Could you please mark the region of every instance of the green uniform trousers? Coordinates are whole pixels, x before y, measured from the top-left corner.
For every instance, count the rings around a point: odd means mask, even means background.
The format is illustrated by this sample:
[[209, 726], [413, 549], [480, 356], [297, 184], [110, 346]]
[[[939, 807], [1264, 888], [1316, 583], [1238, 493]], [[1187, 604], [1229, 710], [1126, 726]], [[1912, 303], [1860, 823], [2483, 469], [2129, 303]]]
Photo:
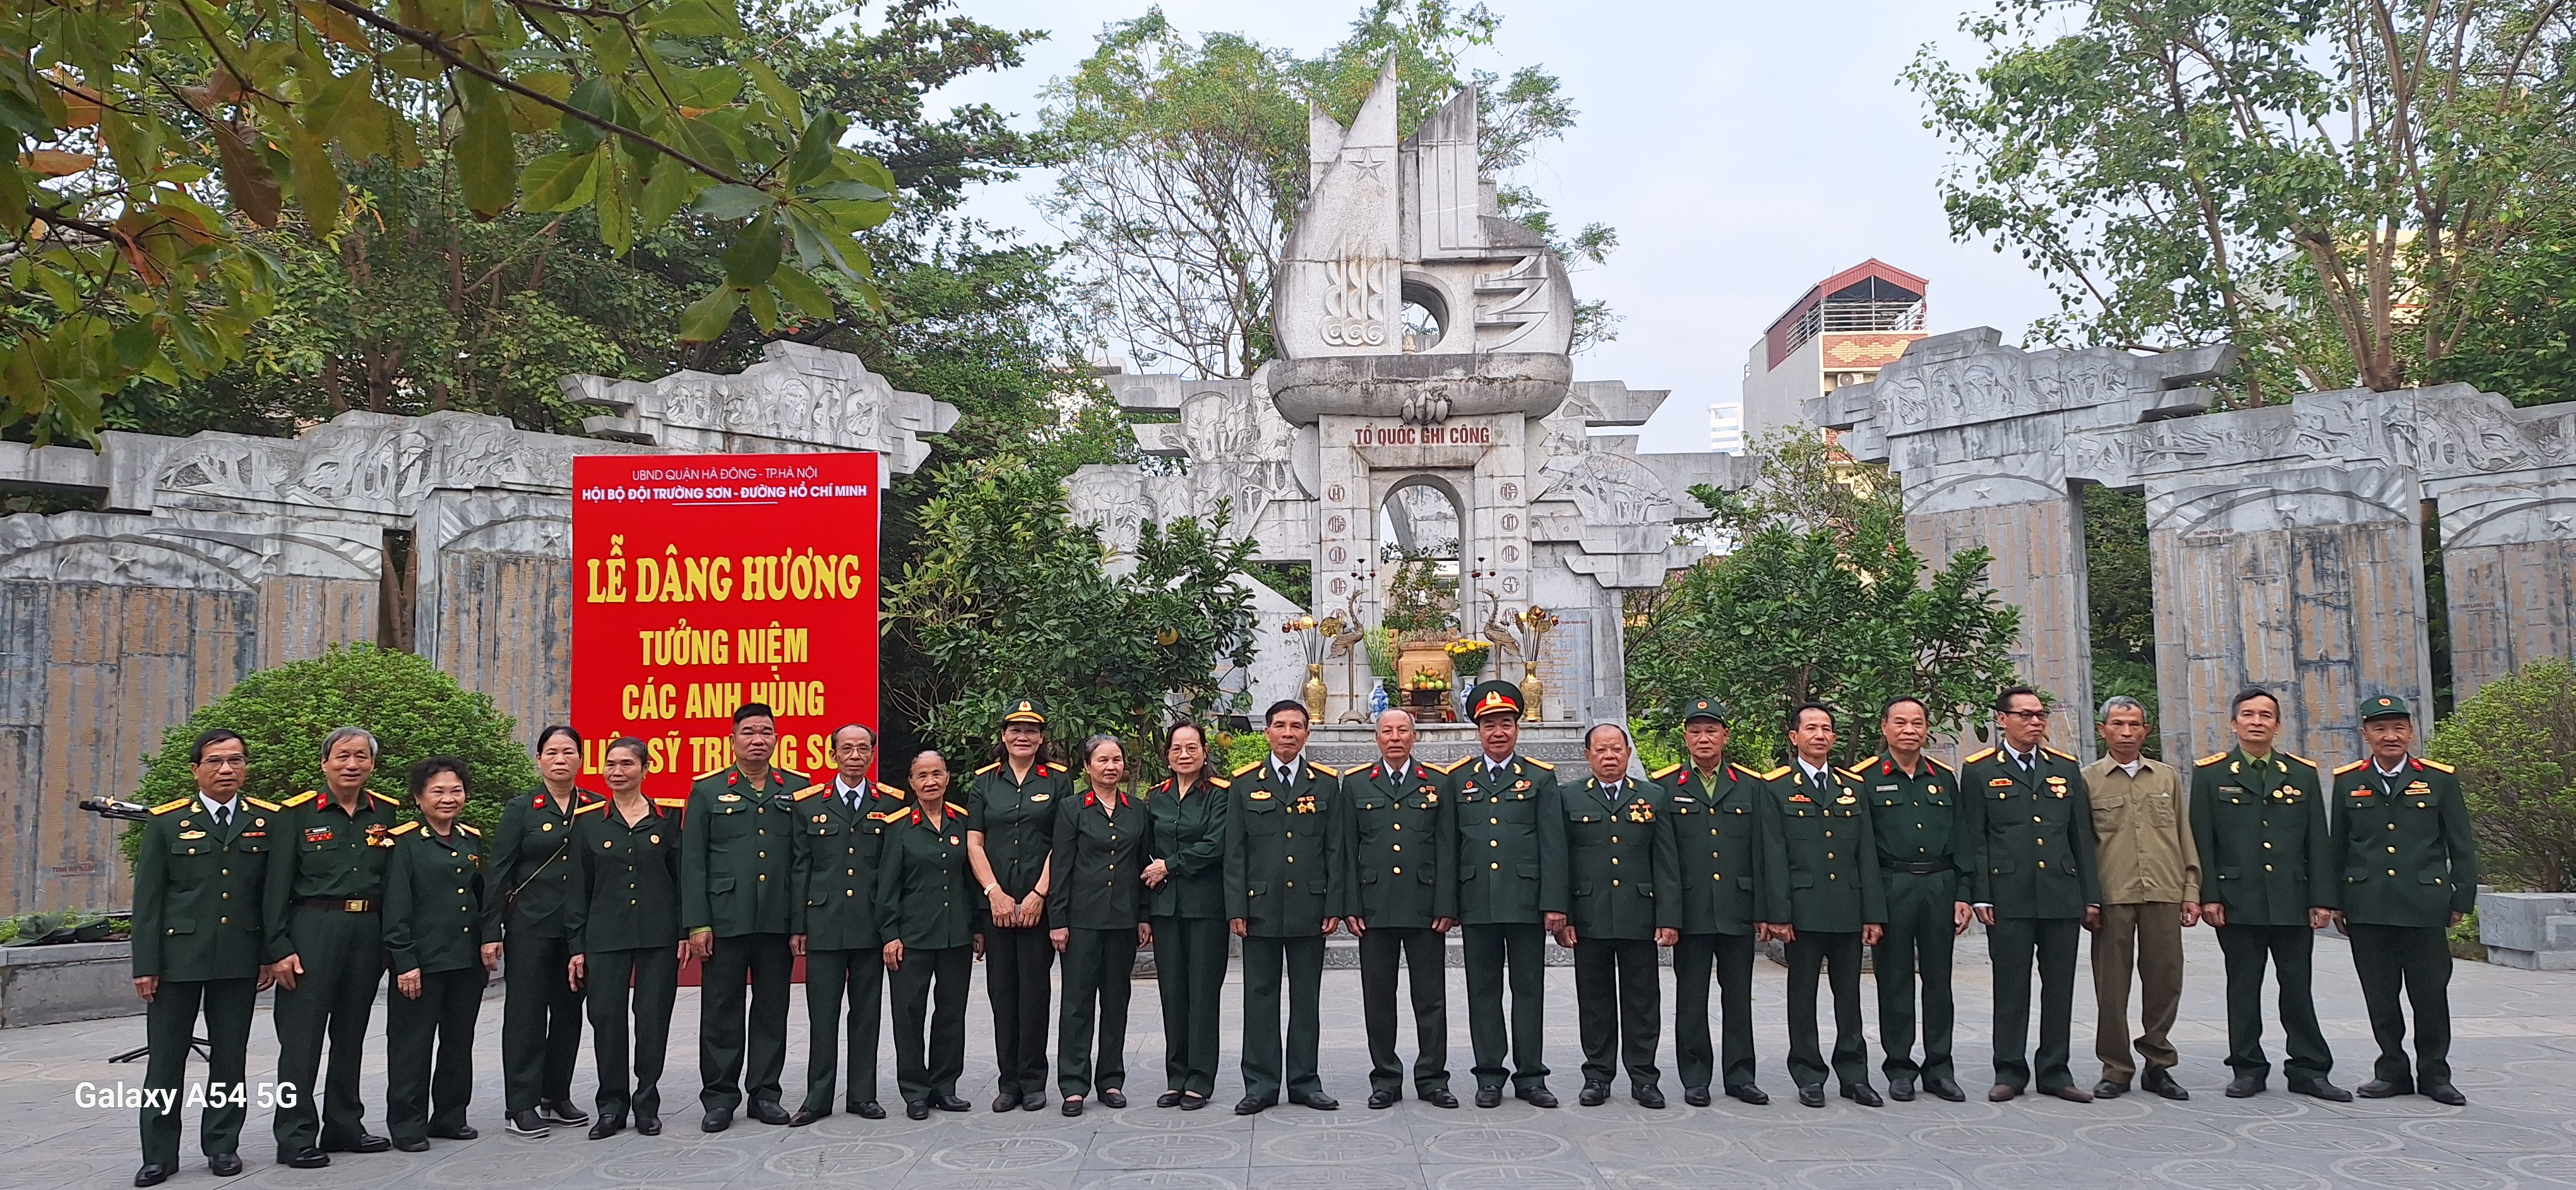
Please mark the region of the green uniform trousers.
[[1048, 927], [995, 927], [986, 930], [986, 986], [994, 1018], [998, 1093], [1023, 1096], [1044, 1094], [1051, 987], [1050, 968], [1054, 955]]
[[[1845, 1088], [1869, 1083], [1866, 1040], [1863, 1030], [1860, 984], [1862, 949], [1859, 932], [1831, 932], [1800, 929], [1784, 949], [1789, 971], [1786, 993], [1789, 1036], [1787, 1068], [1796, 1086], [1820, 1086], [1830, 1071]], [[1818, 1015], [1818, 986], [1820, 970], [1830, 979], [1837, 1029], [1830, 1070], [1821, 1051]]]
[[[273, 1114], [272, 1130], [282, 1159], [309, 1148], [347, 1149], [365, 1134], [359, 1076], [371, 1013], [383, 982], [385, 955], [380, 914], [300, 906], [291, 909], [302, 974], [293, 990], [278, 988], [272, 1013], [279, 1042], [279, 1105]], [[320, 1079], [325, 1039], [331, 1052], [327, 1080]], [[321, 1082], [318, 1111], [315, 1091]]]
[[[2374, 1078], [2403, 1087], [2441, 1086], [2453, 1082], [2447, 1055], [2452, 1035], [2447, 990], [2453, 968], [2444, 928], [2347, 923], [2346, 930], [2379, 1055], [2374, 1065]], [[2406, 1018], [2399, 1001], [2401, 991], [2412, 1006], [2416, 1028], [2416, 1059], [2411, 1073], [2405, 1050]]]
[[476, 1024], [488, 975], [480, 966], [471, 969], [421, 973], [422, 989], [416, 1000], [393, 989], [387, 1003], [388, 1064], [386, 1118], [388, 1132], [395, 1141], [425, 1140], [432, 1131], [448, 1132], [465, 1126], [474, 1079], [472, 1051]]
[[2272, 1066], [2263, 1053], [2261, 992], [2267, 958], [2273, 969], [2278, 986], [2278, 1005], [2288, 1054], [2283, 1070], [2292, 1084], [2327, 1077], [2332, 1065], [2331, 1052], [2318, 1021], [2312, 995], [2313, 931], [2307, 926], [2228, 925], [2217, 929], [2226, 968], [2229, 1047], [2228, 1065], [2238, 1073], [2267, 1077]]
[[[1684, 1088], [1707, 1088], [1722, 1065], [1723, 1086], [1750, 1085], [1756, 1077], [1751, 1010], [1753, 940], [1750, 934], [1684, 933], [1674, 951], [1675, 1027], [1678, 1073]], [[1720, 991], [1721, 1041], [1713, 1047], [1709, 1023], [1712, 970]]]
[[899, 1094], [907, 1105], [954, 1097], [964, 1061], [966, 1003], [974, 956], [970, 945], [936, 949], [905, 948], [901, 966], [889, 973]]
[[[1294, 1101], [1322, 1089], [1318, 1072], [1320, 1037], [1320, 984], [1325, 942], [1319, 934], [1287, 938], [1254, 936], [1243, 939], [1244, 1023], [1240, 1065], [1246, 1096], [1276, 1103], [1284, 1092]], [[1281, 1031], [1281, 985], [1284, 977], [1288, 1001], [1284, 1052]]]
[[[672, 945], [633, 949], [591, 952], [585, 956], [585, 992], [593, 1040], [598, 1089], [594, 1100], [601, 1118], [659, 1117], [661, 1105], [658, 1084], [665, 1062], [671, 1017], [676, 997], [678, 961]], [[632, 1085], [630, 1090], [629, 1015], [632, 1021]]]
[[[1539, 923], [1461, 925], [1474, 1076], [1479, 1088], [1500, 1087], [1509, 1079], [1516, 1091], [1544, 1086], [1549, 1070], [1543, 1059], [1544, 1027], [1544, 930]], [[1507, 983], [1511, 1002], [1507, 1031], [1503, 1000]]]
[[[1058, 1026], [1058, 1091], [1061, 1096], [1088, 1096], [1099, 1090], [1123, 1090], [1126, 1079], [1124, 1055], [1137, 943], [1133, 927], [1107, 930], [1070, 928], [1063, 958], [1063, 983]], [[1092, 1055], [1096, 1024], [1097, 1060]]]
[[[711, 955], [702, 963], [700, 1044], [701, 1104], [708, 1111], [736, 1109], [745, 1098], [775, 1104], [781, 1097], [793, 961], [786, 934], [760, 933], [715, 938]], [[749, 1003], [746, 1016], [746, 977]]]
[[1166, 1039], [1166, 1089], [1204, 1097], [1213, 1095], [1221, 1042], [1220, 1003], [1229, 957], [1227, 922], [1220, 918], [1157, 917], [1153, 918], [1153, 943]]
[[[1881, 941], [1871, 955], [1877, 990], [1884, 1073], [1891, 1079], [1954, 1079], [1953, 1043], [1954, 1025], [1953, 968], [1958, 875], [1947, 871], [1925, 875], [1884, 870], [1888, 915]], [[1912, 1052], [1916, 1033], [1915, 986], [1920, 981], [1922, 1060], [1916, 1063]]]
[[1412, 1074], [1417, 1096], [1448, 1088], [1445, 936], [1427, 927], [1370, 927], [1358, 942], [1365, 1032], [1371, 1061], [1371, 1090], [1401, 1093], [1404, 1071], [1396, 1046], [1398, 1031], [1396, 987], [1400, 967], [1408, 983], [1417, 1037], [1417, 1057]]
[[171, 1167], [177, 1163], [181, 1130], [180, 1110], [188, 1097], [182, 1084], [200, 1010], [207, 1024], [210, 1057], [206, 1103], [200, 1122], [200, 1151], [209, 1156], [236, 1153], [247, 1110], [246, 1049], [257, 992], [255, 978], [198, 981], [162, 980], [146, 1011], [149, 1048], [144, 1087], [173, 1094], [166, 1112], [147, 1107], [140, 1112], [143, 1162]]
[[[2076, 918], [2021, 918], [2001, 916], [1987, 929], [1994, 984], [1993, 1060], [1997, 1083], [2027, 1090], [2036, 1076], [2036, 1087], [2043, 1093], [2074, 1085], [2070, 1070], [2073, 982], [2082, 921]], [[2035, 1053], [2029, 1047], [2031, 985], [2034, 962], [2040, 979], [2040, 1034]]]
[[843, 1053], [840, 1039], [841, 1009], [846, 993], [848, 1034], [846, 1061], [849, 1086], [845, 1102], [850, 1109], [877, 1101], [879, 1044], [884, 1013], [884, 965], [880, 948], [807, 950], [805, 987], [810, 1043], [806, 1090], [801, 1110], [818, 1115], [833, 1111]]
[[583, 994], [571, 988], [566, 972], [570, 953], [567, 939], [512, 930], [504, 936], [504, 996], [502, 1038], [505, 1110], [511, 1113], [536, 1109], [541, 1102], [569, 1102], [581, 1040]]
[[1660, 977], [1655, 943], [1645, 939], [1580, 939], [1574, 948], [1574, 975], [1578, 1012], [1578, 1035], [1583, 1056], [1581, 1068], [1584, 1083], [1610, 1083], [1620, 1066], [1624, 1065], [1632, 1091], [1659, 1086], [1660, 1072], [1655, 1063], [1661, 1024]]

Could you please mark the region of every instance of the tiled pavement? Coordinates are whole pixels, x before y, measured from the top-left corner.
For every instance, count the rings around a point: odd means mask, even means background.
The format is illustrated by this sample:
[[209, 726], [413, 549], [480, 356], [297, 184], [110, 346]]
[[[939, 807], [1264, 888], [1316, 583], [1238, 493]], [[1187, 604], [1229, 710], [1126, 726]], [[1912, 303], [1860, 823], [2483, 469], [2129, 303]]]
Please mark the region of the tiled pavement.
[[[265, 1116], [254, 1114], [242, 1147], [250, 1172], [225, 1190], [607, 1190], [700, 1187], [866, 1187], [872, 1190], [1580, 1190], [1661, 1190], [1665, 1187], [2047, 1187], [2442, 1187], [2576, 1186], [2576, 976], [2462, 964], [2454, 983], [2459, 1081], [2471, 1104], [2450, 1109], [2419, 1098], [2331, 1105], [2275, 1090], [2251, 1100], [2225, 1100], [2218, 955], [2210, 932], [2191, 931], [2180, 1075], [2195, 1097], [2182, 1105], [2136, 1095], [2086, 1106], [2026, 1098], [2009, 1104], [1918, 1102], [1867, 1110], [1837, 1099], [1823, 1111], [1798, 1107], [1782, 1068], [1782, 970], [1757, 963], [1760, 1075], [1775, 1099], [1769, 1107], [1685, 1108], [1666, 1068], [1673, 1108], [1647, 1112], [1619, 1097], [1600, 1109], [1570, 1106], [1578, 1082], [1570, 970], [1549, 970], [1552, 1080], [1568, 1107], [1439, 1110], [1415, 1101], [1369, 1112], [1355, 971], [1326, 973], [1324, 1083], [1346, 1106], [1333, 1114], [1286, 1106], [1246, 1121], [1223, 1110], [1241, 1092], [1228, 1071], [1215, 1108], [1194, 1114], [1151, 1108], [1161, 1057], [1155, 991], [1141, 984], [1130, 1088], [1138, 1104], [1067, 1120], [1055, 1111], [989, 1115], [989, 1021], [979, 990], [970, 1013], [969, 1115], [871, 1122], [842, 1114], [797, 1131], [745, 1122], [714, 1138], [695, 1130], [695, 993], [684, 992], [675, 1019], [666, 1135], [591, 1142], [574, 1129], [535, 1142], [506, 1136], [499, 1121], [497, 997], [487, 1003], [473, 1121], [486, 1135], [414, 1155], [339, 1156], [328, 1170], [300, 1171], [274, 1165]], [[140, 1017], [0, 1032], [0, 1185], [20, 1190], [126, 1186], [138, 1161], [133, 1113], [77, 1108], [77, 1084], [139, 1081], [140, 1067], [103, 1061], [141, 1038]], [[2344, 943], [2319, 938], [2321, 1010], [2338, 1053], [2337, 1081], [2348, 1087], [2365, 1078], [2370, 1048]], [[1962, 944], [1960, 1059], [1972, 1093], [1986, 1084], [1989, 995], [1981, 939]], [[273, 1073], [273, 1035], [265, 1009], [253, 1027], [252, 1079]], [[2076, 1074], [2090, 1083], [2090, 987], [2079, 987]], [[381, 1013], [366, 1084], [371, 1126], [382, 1130]], [[178, 1186], [209, 1187], [190, 1118]], [[1453, 1010], [1452, 1068], [1462, 1092], [1469, 1087], [1463, 1014]], [[787, 1077], [791, 1106], [803, 1073], [801, 998]], [[889, 1049], [884, 1097], [893, 1106]], [[586, 1060], [576, 1094], [590, 1092]]]

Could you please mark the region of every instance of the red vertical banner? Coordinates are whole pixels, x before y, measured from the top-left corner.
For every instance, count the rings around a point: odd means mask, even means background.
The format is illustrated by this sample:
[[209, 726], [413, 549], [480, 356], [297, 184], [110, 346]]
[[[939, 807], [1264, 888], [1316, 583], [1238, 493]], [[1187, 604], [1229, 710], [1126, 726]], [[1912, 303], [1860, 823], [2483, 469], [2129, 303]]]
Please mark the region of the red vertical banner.
[[629, 734], [648, 743], [654, 762], [646, 788], [651, 797], [683, 797], [696, 776], [731, 764], [731, 715], [740, 704], [757, 701], [774, 708], [779, 738], [772, 765], [794, 775], [831, 770], [829, 732], [846, 723], [875, 724], [878, 707], [878, 562], [880, 461], [874, 453], [687, 456], [585, 455], [574, 459], [573, 530], [572, 722], [586, 739], [585, 772], [596, 774], [607, 742]]

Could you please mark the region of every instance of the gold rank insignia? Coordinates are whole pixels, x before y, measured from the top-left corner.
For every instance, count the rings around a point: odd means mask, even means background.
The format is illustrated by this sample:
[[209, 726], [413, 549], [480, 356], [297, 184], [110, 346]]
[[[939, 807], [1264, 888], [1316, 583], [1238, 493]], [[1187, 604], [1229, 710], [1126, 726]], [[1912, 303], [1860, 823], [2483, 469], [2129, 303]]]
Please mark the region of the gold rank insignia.
[[206, 837], [206, 832], [199, 830], [189, 830], [180, 832], [177, 837], [182, 840], [194, 840]]
[[1272, 800], [1273, 794], [1265, 789], [1254, 789], [1247, 794], [1249, 800]]
[[742, 800], [739, 794], [726, 793], [718, 796], [716, 800], [720, 802], [738, 802]]

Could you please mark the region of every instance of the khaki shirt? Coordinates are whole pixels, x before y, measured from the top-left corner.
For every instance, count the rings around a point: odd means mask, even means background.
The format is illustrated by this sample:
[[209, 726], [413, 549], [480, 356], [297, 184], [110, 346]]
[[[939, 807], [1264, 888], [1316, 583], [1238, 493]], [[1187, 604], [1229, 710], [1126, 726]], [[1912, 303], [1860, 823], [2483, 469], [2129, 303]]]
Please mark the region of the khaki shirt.
[[2201, 868], [2188, 813], [2186, 788], [2173, 766], [2145, 757], [2136, 776], [2130, 776], [2106, 756], [2084, 767], [2083, 774], [2090, 791], [2102, 899], [2105, 904], [2177, 903], [2200, 900]]

